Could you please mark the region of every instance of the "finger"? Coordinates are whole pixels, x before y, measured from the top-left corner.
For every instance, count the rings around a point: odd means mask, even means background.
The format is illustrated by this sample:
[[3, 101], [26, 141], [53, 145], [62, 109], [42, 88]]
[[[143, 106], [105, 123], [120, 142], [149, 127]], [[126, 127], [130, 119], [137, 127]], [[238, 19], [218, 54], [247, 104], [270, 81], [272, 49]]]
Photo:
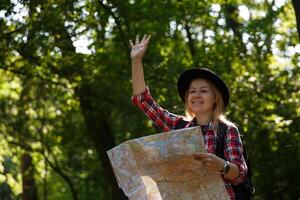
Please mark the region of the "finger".
[[211, 161], [211, 159], [209, 158], [202, 158], [198, 159], [202, 161], [200, 162], [206, 163], [210, 163]]
[[151, 37], [151, 35], [148, 35], [147, 37], [147, 41], [149, 41]]
[[196, 156], [194, 156], [194, 159], [198, 161], [201, 161], [201, 158]]
[[136, 38], [135, 45], [139, 44], [139, 35], [137, 35]]
[[149, 41], [151, 37], [151, 35], [148, 35], [146, 39], [145, 38], [145, 43], [149, 43]]
[[197, 154], [192, 154], [195, 156], [200, 158], [204, 158], [211, 157], [211, 154], [207, 153], [195, 153]]
[[201, 161], [207, 163], [211, 162], [212, 160], [212, 158], [208, 157], [203, 157], [205, 158], [201, 157], [200, 157], [196, 155], [195, 155], [192, 157], [196, 160]]
[[142, 39], [141, 43], [142, 43], [146, 40], [147, 36], [146, 34], [145, 34]]
[[133, 42], [131, 41], [133, 40], [129, 40], [129, 44], [131, 48], [134, 46]]

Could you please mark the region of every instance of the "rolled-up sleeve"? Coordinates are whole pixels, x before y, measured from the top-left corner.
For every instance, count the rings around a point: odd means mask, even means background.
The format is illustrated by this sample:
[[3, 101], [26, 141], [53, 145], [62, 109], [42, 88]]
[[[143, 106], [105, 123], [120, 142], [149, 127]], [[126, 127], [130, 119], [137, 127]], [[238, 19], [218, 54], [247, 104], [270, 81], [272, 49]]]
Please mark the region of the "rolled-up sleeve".
[[224, 155], [226, 159], [227, 160], [228, 160], [232, 163], [237, 165], [239, 169], [239, 175], [236, 179], [230, 180], [231, 179], [226, 179], [226, 180], [234, 185], [238, 185], [240, 183], [244, 181], [247, 173], [247, 167], [243, 154], [243, 145], [241, 139], [240, 134], [237, 128], [233, 126], [229, 126], [228, 130], [226, 135], [227, 137], [225, 141], [225, 150]]
[[159, 128], [165, 132], [169, 131], [174, 130], [176, 125], [182, 118], [182, 117], [169, 112], [161, 107], [159, 105], [157, 102], [155, 102], [151, 95], [149, 88], [147, 87], [142, 93], [132, 96], [131, 101], [132, 99], [132, 103], [140, 108], [150, 120], [152, 120]]

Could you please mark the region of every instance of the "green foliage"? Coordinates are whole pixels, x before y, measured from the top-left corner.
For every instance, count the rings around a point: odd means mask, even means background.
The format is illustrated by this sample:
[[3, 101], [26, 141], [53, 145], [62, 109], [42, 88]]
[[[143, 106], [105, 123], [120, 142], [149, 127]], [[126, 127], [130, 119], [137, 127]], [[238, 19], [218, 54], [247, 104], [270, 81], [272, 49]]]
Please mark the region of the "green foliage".
[[[114, 177], [108, 175], [109, 166], [105, 162], [105, 150], [126, 140], [158, 132], [151, 122], [131, 104], [131, 72], [128, 41], [135, 38], [136, 34], [151, 34], [152, 38], [144, 60], [144, 66], [146, 81], [158, 103], [172, 112], [183, 115], [184, 108], [176, 92], [176, 83], [178, 75], [187, 68], [201, 66], [211, 68], [224, 77], [231, 90], [231, 103], [226, 113], [230, 119], [238, 124], [251, 159], [258, 199], [296, 199], [300, 197], [298, 169], [300, 162], [300, 109], [299, 44], [297, 36], [295, 18], [292, 5], [288, 2], [280, 6], [277, 1], [229, 1], [167, 0], [169, 1], [137, 0], [96, 1], [92, 0], [64, 1], [3, 1], [0, 6], [0, 120], [0, 196], [9, 199], [21, 199], [22, 187], [21, 155], [28, 152], [32, 158], [35, 171], [34, 178], [38, 191], [38, 199], [56, 200], [61, 199], [82, 199], [86, 200], [113, 199], [113, 189], [111, 181]], [[84, 47], [79, 47], [79, 41], [83, 42]], [[108, 128], [102, 126], [107, 122]]]

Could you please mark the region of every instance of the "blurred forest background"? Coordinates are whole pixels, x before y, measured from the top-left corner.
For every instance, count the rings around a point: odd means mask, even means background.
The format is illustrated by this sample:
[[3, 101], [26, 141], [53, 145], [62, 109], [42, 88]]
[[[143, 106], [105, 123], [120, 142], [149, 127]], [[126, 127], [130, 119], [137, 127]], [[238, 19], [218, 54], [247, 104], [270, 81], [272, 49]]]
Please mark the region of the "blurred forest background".
[[229, 85], [232, 96], [231, 103], [226, 113], [230, 119], [238, 124], [251, 159], [254, 182], [256, 186], [256, 199], [291, 200], [300, 198], [299, 176], [300, 154], [300, 52], [299, 38], [300, 1], [276, 0], [234, 0], [230, 1], [210, 0], [96, 0], [1, 0], [0, 7], [0, 200], [119, 200], [124, 198], [116, 183], [110, 164], [105, 151], [126, 140], [159, 132], [151, 122], [135, 107], [131, 103], [131, 76], [129, 39], [134, 39], [136, 34], [151, 34], [152, 38], [144, 60], [145, 76], [154, 97], [163, 107], [177, 114], [184, 114], [184, 108], [177, 94], [176, 81], [179, 74], [187, 68], [201, 66], [211, 68], [223, 77]]

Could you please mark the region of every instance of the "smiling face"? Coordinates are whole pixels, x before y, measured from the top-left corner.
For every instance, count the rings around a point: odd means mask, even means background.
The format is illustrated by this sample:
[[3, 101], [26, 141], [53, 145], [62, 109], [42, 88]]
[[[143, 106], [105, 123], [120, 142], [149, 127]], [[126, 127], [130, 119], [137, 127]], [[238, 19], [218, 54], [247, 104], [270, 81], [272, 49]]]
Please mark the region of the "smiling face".
[[207, 80], [199, 78], [200, 79], [194, 79], [191, 83], [186, 96], [186, 103], [188, 111], [194, 115], [212, 115], [213, 113], [214, 106], [216, 101], [215, 99], [215, 95], [214, 91], [212, 87], [208, 82]]

